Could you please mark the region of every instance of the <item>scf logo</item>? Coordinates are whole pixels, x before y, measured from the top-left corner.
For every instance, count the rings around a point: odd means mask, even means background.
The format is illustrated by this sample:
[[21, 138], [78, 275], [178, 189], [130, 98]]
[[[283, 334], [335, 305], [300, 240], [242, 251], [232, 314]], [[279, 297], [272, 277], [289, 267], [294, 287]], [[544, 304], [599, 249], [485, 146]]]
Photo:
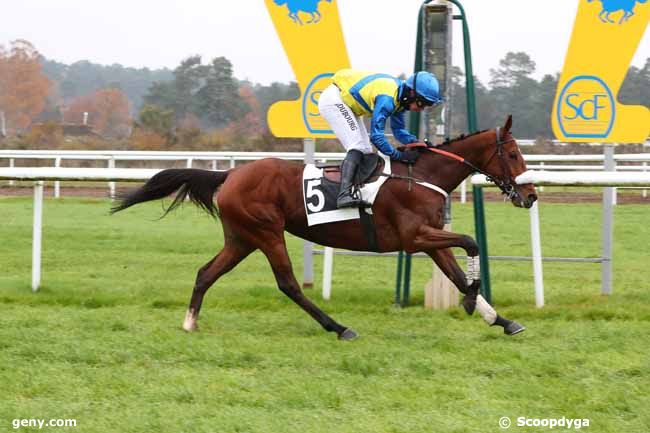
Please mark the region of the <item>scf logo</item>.
[[302, 108], [303, 120], [309, 132], [314, 133], [332, 133], [330, 127], [320, 114], [318, 108], [318, 99], [323, 90], [331, 83], [331, 77], [335, 74], [331, 73], [323, 73], [313, 78], [303, 93], [303, 99]]
[[557, 102], [557, 120], [562, 132], [566, 137], [585, 138], [604, 138], [608, 136], [614, 123], [615, 115], [615, 102], [610, 90], [603, 80], [594, 76], [578, 76], [571, 79], [563, 88]]

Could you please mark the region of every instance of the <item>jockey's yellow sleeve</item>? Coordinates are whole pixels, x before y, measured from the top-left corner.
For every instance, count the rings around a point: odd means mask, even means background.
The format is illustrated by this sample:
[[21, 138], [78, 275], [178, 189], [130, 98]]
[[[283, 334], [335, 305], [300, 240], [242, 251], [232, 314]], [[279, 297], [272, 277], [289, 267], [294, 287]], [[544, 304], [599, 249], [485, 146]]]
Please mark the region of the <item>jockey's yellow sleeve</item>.
[[336, 73], [331, 80], [340, 90], [342, 99], [352, 110], [356, 116], [372, 115], [370, 137], [371, 142], [383, 153], [394, 158], [399, 158], [399, 152], [392, 148], [386, 139], [384, 133], [387, 118], [391, 118], [391, 128], [396, 139], [404, 144], [416, 142], [418, 138], [406, 131], [404, 119], [404, 111], [400, 108], [399, 99], [402, 84], [401, 80], [389, 75], [351, 69], [343, 69]]

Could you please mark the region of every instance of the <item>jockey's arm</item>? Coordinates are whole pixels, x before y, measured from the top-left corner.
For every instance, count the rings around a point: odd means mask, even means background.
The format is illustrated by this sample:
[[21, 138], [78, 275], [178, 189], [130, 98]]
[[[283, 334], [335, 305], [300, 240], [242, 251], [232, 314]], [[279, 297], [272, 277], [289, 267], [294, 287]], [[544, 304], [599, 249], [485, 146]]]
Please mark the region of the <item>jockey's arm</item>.
[[[392, 147], [385, 136], [386, 119], [393, 116], [395, 108], [393, 98], [387, 95], [380, 95], [375, 100], [375, 105], [371, 121], [370, 129], [370, 141], [380, 152], [394, 160], [401, 159], [401, 152]], [[402, 130], [411, 137], [407, 142], [401, 141], [406, 137], [403, 135], [399, 136], [395, 129], [394, 120], [391, 120], [391, 127], [397, 139], [401, 142], [405, 144], [417, 141], [417, 138], [408, 133], [404, 128], [403, 116], [402, 118]]]
[[399, 112], [395, 113], [391, 116], [391, 128], [395, 137], [400, 143], [404, 144], [408, 144], [413, 143], [418, 141], [417, 137], [409, 132], [405, 127], [405, 119], [404, 121], [405, 114], [404, 110]]

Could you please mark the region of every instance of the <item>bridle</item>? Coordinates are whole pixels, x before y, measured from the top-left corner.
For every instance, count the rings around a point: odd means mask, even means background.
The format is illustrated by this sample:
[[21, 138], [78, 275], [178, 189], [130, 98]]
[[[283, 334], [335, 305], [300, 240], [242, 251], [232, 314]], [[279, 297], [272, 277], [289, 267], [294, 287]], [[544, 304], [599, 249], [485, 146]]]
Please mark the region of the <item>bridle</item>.
[[496, 135], [496, 149], [486, 164], [487, 166], [495, 156], [498, 156], [500, 165], [502, 170], [502, 177], [493, 176], [480, 169], [475, 165], [464, 158], [454, 153], [442, 150], [435, 147], [427, 147], [426, 149], [430, 151], [456, 160], [468, 166], [474, 171], [485, 175], [488, 181], [493, 182], [501, 191], [504, 196], [504, 200], [511, 200], [519, 195], [514, 185], [514, 180], [509, 174], [507, 163], [505, 159], [505, 155], [504, 144], [514, 141], [514, 137], [508, 140], [502, 141], [500, 135], [500, 127], [495, 127]]

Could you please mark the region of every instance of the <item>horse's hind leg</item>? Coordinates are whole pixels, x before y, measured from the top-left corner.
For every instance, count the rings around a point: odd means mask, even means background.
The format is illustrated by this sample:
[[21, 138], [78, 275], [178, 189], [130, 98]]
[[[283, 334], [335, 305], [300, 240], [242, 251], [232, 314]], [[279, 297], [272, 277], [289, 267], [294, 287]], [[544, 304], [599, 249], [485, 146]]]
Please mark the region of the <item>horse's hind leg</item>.
[[189, 332], [198, 329], [197, 321], [205, 293], [217, 280], [220, 277], [231, 270], [255, 249], [240, 242], [235, 243], [227, 239], [224, 247], [215, 257], [202, 267], [198, 271], [195, 284], [189, 306], [183, 325], [183, 329]]
[[279, 289], [306, 312], [324, 328], [327, 332], [336, 332], [340, 340], [351, 340], [357, 337], [356, 332], [350, 328], [342, 326], [321, 310], [304, 295], [294, 275], [290, 259], [287, 252], [283, 236], [282, 235], [260, 248], [269, 261], [275, 276]]

